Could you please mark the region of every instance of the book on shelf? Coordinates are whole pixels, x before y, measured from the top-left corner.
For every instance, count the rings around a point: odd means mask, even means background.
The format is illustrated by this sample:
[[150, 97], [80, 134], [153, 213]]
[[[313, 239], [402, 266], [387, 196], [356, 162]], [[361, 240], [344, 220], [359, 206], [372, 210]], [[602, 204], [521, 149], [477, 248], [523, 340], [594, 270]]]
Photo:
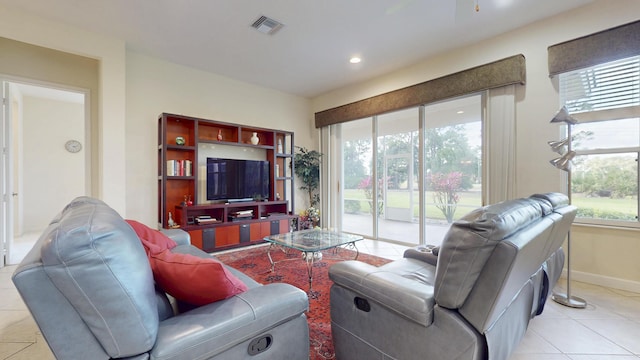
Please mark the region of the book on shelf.
[[216, 219], [209, 219], [207, 220], [196, 220], [196, 224], [201, 224], [199, 225], [206, 224], [219, 223], [220, 221]]
[[167, 160], [166, 172], [167, 176], [175, 176], [175, 160]]
[[198, 224], [208, 224], [220, 222], [219, 220], [210, 216], [206, 215], [201, 215], [203, 216], [197, 216], [195, 219], [195, 223]]
[[193, 176], [193, 165], [191, 160], [167, 160], [167, 176]]
[[184, 163], [184, 170], [185, 176], [193, 176], [193, 168], [192, 161], [190, 160], [185, 160]]
[[239, 221], [243, 220], [252, 219], [253, 217], [253, 210], [240, 210], [232, 212], [229, 214], [229, 218], [233, 221]]

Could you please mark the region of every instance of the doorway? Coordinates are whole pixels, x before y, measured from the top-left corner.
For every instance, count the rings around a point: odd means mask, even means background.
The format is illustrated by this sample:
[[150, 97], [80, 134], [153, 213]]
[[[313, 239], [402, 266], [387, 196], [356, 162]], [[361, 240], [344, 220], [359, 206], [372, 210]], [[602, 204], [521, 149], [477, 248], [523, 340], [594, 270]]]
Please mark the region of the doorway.
[[2, 135], [6, 152], [3, 161], [1, 174], [2, 188], [5, 195], [1, 209], [3, 262], [7, 264], [19, 264], [51, 220], [69, 201], [78, 196], [90, 194], [90, 164], [88, 92], [83, 90], [70, 89], [54, 85], [30, 83], [25, 80], [2, 80], [4, 101]]

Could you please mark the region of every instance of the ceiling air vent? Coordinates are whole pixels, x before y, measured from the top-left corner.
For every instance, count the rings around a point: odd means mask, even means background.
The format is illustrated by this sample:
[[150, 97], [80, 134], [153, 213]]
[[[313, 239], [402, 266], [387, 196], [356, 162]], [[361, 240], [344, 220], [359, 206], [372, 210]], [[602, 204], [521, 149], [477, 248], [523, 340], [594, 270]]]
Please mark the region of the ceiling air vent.
[[265, 16], [260, 16], [251, 26], [261, 32], [265, 34], [273, 35], [285, 25], [273, 19], [269, 18]]

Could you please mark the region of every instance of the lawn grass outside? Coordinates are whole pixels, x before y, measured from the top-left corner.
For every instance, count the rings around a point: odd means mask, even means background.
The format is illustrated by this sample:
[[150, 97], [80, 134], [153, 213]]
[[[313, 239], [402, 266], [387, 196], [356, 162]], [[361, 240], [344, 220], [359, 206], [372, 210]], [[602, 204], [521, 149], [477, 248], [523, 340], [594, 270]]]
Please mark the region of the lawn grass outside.
[[572, 194], [572, 204], [578, 207], [591, 208], [598, 208], [603, 210], [618, 211], [626, 213], [635, 214], [637, 206], [637, 198], [631, 198], [631, 197], [619, 199], [604, 197], [588, 197], [581, 193]]
[[572, 196], [572, 204], [578, 207], [578, 217], [585, 217], [585, 214], [600, 214], [601, 218], [611, 220], [633, 220], [636, 218], [638, 211], [638, 201], [636, 197], [628, 197], [619, 199], [615, 198], [586, 196], [582, 193], [574, 193]]
[[[470, 191], [458, 192], [460, 200], [458, 203], [454, 218], [457, 219], [463, 216], [472, 210], [481, 206], [481, 195], [480, 191]], [[345, 202], [350, 200], [359, 202], [360, 206], [359, 213], [370, 213], [370, 204], [363, 190], [359, 189], [344, 189], [344, 196]], [[408, 191], [395, 190], [393, 191], [387, 191], [387, 199], [389, 207], [408, 208], [411, 200]], [[427, 191], [426, 198], [427, 203], [426, 212], [426, 218], [434, 220], [445, 220], [444, 214], [436, 207], [433, 201], [433, 192]], [[414, 190], [413, 195], [414, 206], [413, 213], [415, 218], [419, 218], [419, 192]]]
[[[630, 197], [619, 199], [604, 197], [589, 197], [582, 194], [578, 193], [572, 195], [572, 204], [579, 208], [579, 217], [581, 208], [583, 213], [591, 209], [596, 209], [600, 213], [618, 213], [623, 215], [628, 218], [635, 218], [638, 211], [638, 200], [634, 197]], [[455, 214], [454, 219], [458, 219], [474, 209], [481, 206], [481, 192], [478, 190], [467, 191], [459, 192], [460, 201], [458, 202]], [[387, 192], [388, 207], [408, 208], [411, 200], [408, 191], [394, 190]], [[356, 201], [360, 204], [360, 213], [370, 213], [370, 204], [364, 192], [360, 189], [344, 189], [344, 199]], [[436, 220], [445, 220], [443, 213], [435, 206], [433, 199], [434, 192], [427, 191], [426, 198], [427, 203], [426, 212], [426, 218]], [[419, 192], [414, 190], [413, 195], [414, 206], [413, 211], [414, 218], [418, 218], [419, 214]]]

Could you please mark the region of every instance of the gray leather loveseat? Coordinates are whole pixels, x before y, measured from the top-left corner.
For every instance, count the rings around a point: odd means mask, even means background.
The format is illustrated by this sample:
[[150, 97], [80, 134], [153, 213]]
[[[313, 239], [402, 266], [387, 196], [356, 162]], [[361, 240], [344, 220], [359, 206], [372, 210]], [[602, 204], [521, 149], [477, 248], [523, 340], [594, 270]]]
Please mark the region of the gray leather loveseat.
[[[84, 196], [74, 200], [53, 220], [13, 275], [13, 281], [57, 359], [205, 359], [308, 359], [309, 353], [308, 325], [305, 315], [308, 305], [307, 295], [301, 290], [288, 284], [270, 284], [263, 286], [232, 268], [227, 268], [247, 286], [248, 290], [234, 296], [180, 313], [176, 313], [166, 294], [156, 289], [151, 268], [144, 249], [134, 230], [112, 209], [101, 201]], [[172, 251], [204, 257], [210, 256], [190, 245], [187, 233], [180, 230], [169, 231], [178, 244]]]
[[413, 250], [407, 251], [404, 258], [377, 268], [358, 261], [347, 261], [333, 265], [328, 272], [334, 283], [331, 289], [332, 333], [337, 359], [389, 359], [408, 360], [415, 359], [446, 360], [507, 359], [524, 335], [530, 320], [542, 312], [550, 291], [557, 282], [564, 264], [564, 254], [561, 247], [576, 213], [576, 207], [569, 205], [567, 196], [557, 193], [547, 193], [488, 206], [473, 211], [452, 225], [439, 249], [437, 258], [430, 255], [422, 257]]

